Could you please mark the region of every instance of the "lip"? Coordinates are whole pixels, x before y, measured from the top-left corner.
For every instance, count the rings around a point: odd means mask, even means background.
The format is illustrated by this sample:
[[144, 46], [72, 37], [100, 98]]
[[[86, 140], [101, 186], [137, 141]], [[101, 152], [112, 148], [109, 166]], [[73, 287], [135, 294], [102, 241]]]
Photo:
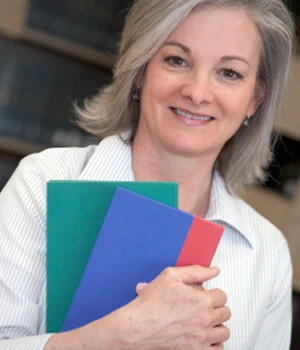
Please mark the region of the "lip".
[[[171, 111], [176, 115], [190, 120], [201, 122], [207, 122], [211, 121], [215, 119], [213, 116], [207, 114], [199, 113], [195, 113], [191, 111], [184, 109], [176, 107], [170, 107]], [[199, 119], [201, 118], [210, 118], [208, 119]], [[183, 115], [186, 114], [190, 116], [190, 117]], [[182, 114], [177, 112], [182, 112]]]

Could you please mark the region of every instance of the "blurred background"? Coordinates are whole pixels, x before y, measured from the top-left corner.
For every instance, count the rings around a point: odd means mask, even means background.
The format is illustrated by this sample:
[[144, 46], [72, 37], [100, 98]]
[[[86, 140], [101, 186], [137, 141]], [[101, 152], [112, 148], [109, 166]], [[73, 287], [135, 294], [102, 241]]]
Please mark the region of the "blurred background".
[[[81, 105], [86, 97], [90, 97], [111, 80], [111, 70], [114, 63], [125, 16], [133, 0], [0, 0], [0, 192], [21, 158], [29, 154], [50, 147], [81, 146], [100, 141], [77, 128], [74, 123], [73, 102]], [[300, 0], [286, 0], [288, 5], [294, 15], [298, 30], [298, 37], [295, 47], [286, 102], [283, 111], [279, 113], [275, 131], [279, 131], [281, 136], [276, 146], [275, 158], [268, 170], [270, 175], [266, 183], [245, 190], [240, 194], [243, 198], [284, 232], [290, 246], [294, 268], [293, 285], [294, 289], [293, 306], [294, 311], [292, 349], [300, 349], [300, 184], [299, 180], [300, 168], [300, 40]]]

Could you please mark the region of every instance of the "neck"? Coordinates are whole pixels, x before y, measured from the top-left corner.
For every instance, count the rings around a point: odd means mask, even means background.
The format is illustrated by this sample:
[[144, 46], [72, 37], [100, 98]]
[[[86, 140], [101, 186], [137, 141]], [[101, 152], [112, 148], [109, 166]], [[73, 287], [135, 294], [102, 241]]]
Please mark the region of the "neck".
[[211, 187], [214, 162], [207, 159], [201, 159], [193, 157], [181, 156], [161, 149], [158, 151], [153, 147], [147, 147], [147, 142], [143, 142], [136, 137], [133, 142], [132, 161], [133, 172], [136, 181], [170, 181], [177, 182], [179, 187], [179, 209], [204, 218], [208, 210]]

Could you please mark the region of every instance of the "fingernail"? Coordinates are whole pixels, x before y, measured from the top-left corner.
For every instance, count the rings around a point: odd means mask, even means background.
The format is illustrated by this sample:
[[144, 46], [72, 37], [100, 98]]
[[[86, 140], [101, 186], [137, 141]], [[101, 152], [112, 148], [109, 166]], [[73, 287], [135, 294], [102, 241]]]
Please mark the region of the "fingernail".
[[137, 294], [138, 294], [149, 284], [145, 283], [138, 283], [136, 287], [136, 290]]

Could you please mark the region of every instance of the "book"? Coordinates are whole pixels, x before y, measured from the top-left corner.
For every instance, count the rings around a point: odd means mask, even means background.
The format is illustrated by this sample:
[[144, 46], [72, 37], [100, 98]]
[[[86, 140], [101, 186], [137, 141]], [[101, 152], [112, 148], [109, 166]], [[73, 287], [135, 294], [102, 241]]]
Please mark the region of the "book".
[[47, 186], [47, 304], [47, 332], [59, 332], [61, 328], [74, 296], [109, 206], [118, 185], [119, 186], [177, 208], [178, 202], [178, 187], [176, 183], [136, 182], [66, 181], [50, 181]]
[[136, 296], [135, 288], [138, 282], [150, 282], [165, 268], [169, 266], [183, 266], [196, 264], [209, 266], [222, 235], [223, 227], [195, 216], [121, 188], [117, 188], [84, 272], [61, 331], [67, 331], [80, 327], [106, 315], [132, 301]]
[[74, 0], [70, 1], [52, 0], [31, 0], [29, 5], [26, 25], [30, 28], [79, 44], [99, 50], [107, 51], [116, 54], [119, 41], [119, 33], [121, 32], [127, 11], [133, 0]]
[[[72, 110], [72, 103], [77, 102], [80, 107], [85, 99], [97, 93], [99, 89], [111, 80], [111, 72], [77, 61], [51, 53], [24, 43], [11, 41], [0, 37], [0, 137], [34, 145], [41, 149], [48, 147], [81, 146], [93, 143], [98, 143], [99, 139], [88, 134], [74, 124], [75, 114]], [[84, 77], [86, 81], [82, 82]]]

